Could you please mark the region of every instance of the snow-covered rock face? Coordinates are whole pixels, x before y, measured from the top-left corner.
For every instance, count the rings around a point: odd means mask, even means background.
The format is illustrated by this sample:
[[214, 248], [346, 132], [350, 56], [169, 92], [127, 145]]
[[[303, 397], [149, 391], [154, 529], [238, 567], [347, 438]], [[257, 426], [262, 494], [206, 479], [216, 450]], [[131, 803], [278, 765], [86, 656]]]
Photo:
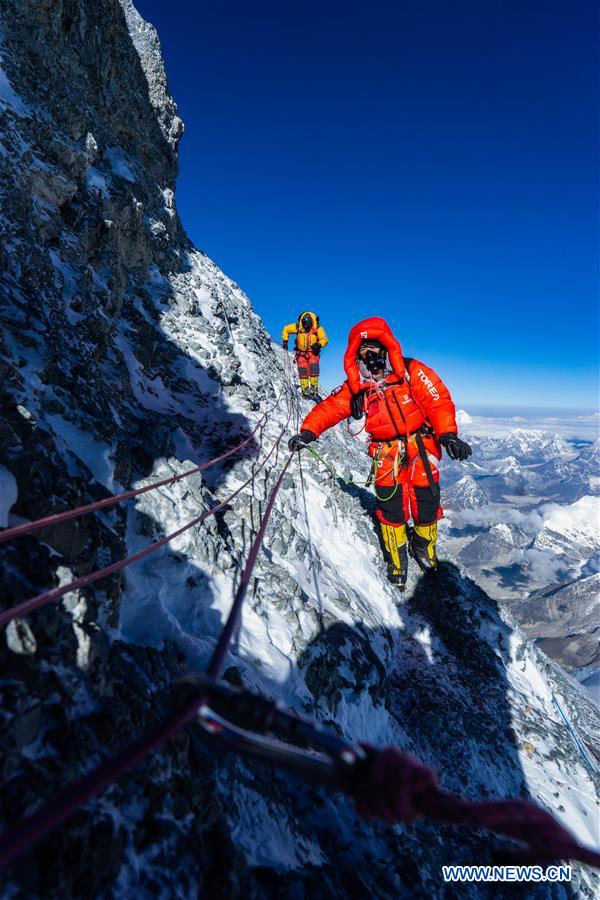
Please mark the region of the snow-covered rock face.
[[485, 482], [477, 482], [471, 475], [465, 475], [453, 484], [444, 489], [444, 505], [452, 510], [475, 509], [488, 505], [491, 501], [491, 497], [485, 487]]
[[552, 507], [545, 516], [543, 526], [535, 538], [534, 547], [541, 550], [550, 548], [555, 552], [586, 560], [591, 558], [600, 551], [600, 497], [585, 496], [568, 507]]
[[[106, 496], [116, 490], [181, 471], [240, 441], [269, 409], [268, 421], [240, 457], [102, 515], [88, 517], [2, 547], [6, 605], [126, 555], [197, 516], [250, 477], [281, 433], [295, 430], [299, 412], [288, 394], [283, 351], [276, 350], [241, 290], [190, 245], [178, 221], [173, 195], [179, 122], [167, 91], [156, 35], [127, 0], [74, 0], [68, 3], [10, 0], [2, 5], [2, 76], [0, 86], [3, 328], [0, 349], [0, 472], [10, 494], [2, 510], [12, 523]], [[373, 497], [365, 488], [341, 483], [306, 455], [285, 477], [225, 676], [321, 719], [351, 739], [398, 744], [436, 767], [445, 786], [473, 796], [533, 795], [591, 844], [597, 815], [595, 780], [572, 743], [551, 700], [558, 695], [582, 738], [593, 747], [600, 732], [597, 712], [582, 691], [540, 653], [457, 564], [442, 536], [441, 553], [450, 559], [434, 583], [411, 571], [405, 603], [387, 582], [371, 518]], [[90, 805], [5, 875], [5, 896], [81, 897], [266, 896], [440, 896], [443, 863], [489, 862], [495, 840], [422, 823], [408, 830], [360, 821], [346, 798], [218, 753], [189, 728]], [[9, 627], [1, 651], [0, 752], [3, 766], [2, 825], [18, 820], [100, 759], [137, 737], [170, 707], [170, 681], [207, 661], [219, 633], [268, 492], [286, 454], [282, 447], [230, 507], [121, 576], [80, 592]], [[341, 427], [318, 442], [321, 452], [343, 477], [364, 482], [370, 466], [364, 448]], [[528, 896], [594, 896], [597, 875], [577, 869], [573, 887], [530, 886]]]
[[592, 674], [592, 667], [600, 667], [600, 572], [587, 577], [583, 576], [571, 582], [535, 592], [519, 602], [512, 605], [511, 610], [519, 620], [530, 637], [536, 638], [543, 649], [554, 658], [558, 658], [568, 670], [586, 669], [586, 682]]

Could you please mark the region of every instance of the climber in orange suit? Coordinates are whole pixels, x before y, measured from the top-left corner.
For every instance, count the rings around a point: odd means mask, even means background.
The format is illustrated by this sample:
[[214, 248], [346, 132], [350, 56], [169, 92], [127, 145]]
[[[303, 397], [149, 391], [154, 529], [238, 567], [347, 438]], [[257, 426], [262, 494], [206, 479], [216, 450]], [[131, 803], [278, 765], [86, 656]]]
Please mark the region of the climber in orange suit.
[[[350, 332], [344, 363], [347, 380], [314, 408], [304, 419], [300, 433], [290, 439], [290, 450], [298, 450], [317, 439], [324, 431], [350, 416], [359, 419], [365, 416], [365, 429], [371, 438], [369, 452], [373, 460], [373, 478], [377, 503], [377, 514], [388, 564], [388, 578], [401, 589], [405, 589], [408, 564], [408, 550], [424, 572], [434, 572], [438, 563], [436, 553], [437, 523], [442, 514], [437, 463], [443, 445], [451, 459], [466, 460], [471, 454], [471, 447], [458, 437], [454, 404], [448, 389], [433, 369], [418, 361], [403, 356], [400, 344], [383, 318], [371, 317], [356, 324]], [[411, 517], [414, 526], [406, 526]]]
[[286, 325], [282, 332], [282, 345], [284, 350], [288, 350], [288, 341], [291, 334], [296, 335], [294, 348], [302, 395], [304, 397], [317, 399], [320, 368], [320, 354], [322, 350], [328, 343], [326, 332], [319, 322], [319, 318], [312, 311], [305, 311], [300, 314], [297, 321]]

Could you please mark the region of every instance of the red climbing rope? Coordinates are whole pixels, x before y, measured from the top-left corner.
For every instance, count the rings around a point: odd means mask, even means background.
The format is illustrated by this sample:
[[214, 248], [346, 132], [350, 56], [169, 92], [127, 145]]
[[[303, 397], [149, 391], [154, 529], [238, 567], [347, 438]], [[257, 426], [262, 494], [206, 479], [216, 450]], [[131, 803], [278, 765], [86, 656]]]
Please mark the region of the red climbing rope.
[[248, 479], [227, 498], [177, 530], [157, 540], [141, 550], [103, 568], [76, 579], [62, 586], [48, 590], [25, 601], [12, 608], [0, 613], [0, 627], [41, 607], [60, 598], [68, 593], [107, 577], [144, 558], [176, 538], [194, 526], [199, 524], [225, 507], [233, 499], [249, 484], [253, 481], [257, 474], [265, 465], [278, 446], [287, 427], [287, 422], [273, 447], [253, 475]]
[[157, 488], [175, 483], [194, 474], [202, 471], [229, 457], [247, 445], [264, 422], [268, 414], [265, 412], [252, 432], [244, 441], [220, 455], [187, 471], [153, 483], [140, 488], [131, 490], [88, 504], [11, 528], [0, 532], [0, 543], [7, 541], [38, 530], [77, 518], [88, 513], [110, 507], [120, 502], [126, 501]]
[[[92, 770], [78, 782], [68, 786], [38, 811], [13, 828], [0, 836], [0, 864], [6, 864], [58, 826], [90, 799], [157, 748], [171, 735], [193, 719], [205, 701], [206, 691], [200, 688], [191, 697], [184, 706], [162, 720], [152, 729]], [[247, 589], [275, 500], [293, 455], [290, 454], [271, 492], [257, 533], [247, 559], [227, 622], [209, 664], [209, 676], [216, 680], [223, 664]], [[289, 417], [269, 455], [278, 447], [289, 422]], [[217, 511], [216, 507], [205, 515], [209, 515]], [[255, 472], [249, 482], [257, 477]], [[224, 506], [231, 498], [219, 505]], [[239, 493], [244, 485], [234, 493]]]
[[544, 864], [563, 859], [577, 860], [600, 868], [600, 853], [583, 846], [550, 814], [533, 802], [521, 799], [486, 801], [474, 801], [444, 791], [437, 786], [437, 777], [434, 771], [395, 747], [381, 749], [366, 747], [369, 763], [362, 769], [357, 780], [343, 787], [354, 798], [358, 812], [367, 818], [378, 818], [390, 823], [411, 824], [422, 816], [447, 824], [477, 827], [509, 837], [521, 843], [522, 847], [504, 851], [504, 856], [512, 862], [525, 865]]

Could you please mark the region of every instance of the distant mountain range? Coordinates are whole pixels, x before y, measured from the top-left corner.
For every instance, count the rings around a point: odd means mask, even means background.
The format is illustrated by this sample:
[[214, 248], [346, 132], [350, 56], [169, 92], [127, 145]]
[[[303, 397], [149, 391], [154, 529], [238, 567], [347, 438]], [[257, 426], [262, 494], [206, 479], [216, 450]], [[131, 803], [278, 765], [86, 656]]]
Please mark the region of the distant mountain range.
[[458, 416], [462, 431], [473, 446], [473, 456], [467, 464], [447, 463], [443, 472], [443, 502], [447, 513], [442, 528], [448, 550], [460, 560], [481, 585], [507, 604], [528, 635], [536, 640], [550, 656], [590, 687], [597, 683], [596, 668], [600, 662], [600, 574], [600, 441], [597, 437], [598, 417], [581, 417], [567, 426], [554, 418], [530, 428], [511, 427], [511, 421], [478, 418], [461, 411]]

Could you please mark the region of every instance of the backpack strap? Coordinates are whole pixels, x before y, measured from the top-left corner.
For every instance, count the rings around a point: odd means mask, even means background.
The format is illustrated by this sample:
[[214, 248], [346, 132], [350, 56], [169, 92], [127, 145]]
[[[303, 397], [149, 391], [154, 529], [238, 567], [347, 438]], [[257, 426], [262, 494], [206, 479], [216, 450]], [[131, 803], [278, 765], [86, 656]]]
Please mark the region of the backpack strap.
[[[432, 426], [420, 405], [413, 395], [412, 398], [421, 411], [424, 417], [424, 423], [418, 430], [416, 439], [419, 452], [425, 467], [428, 481], [431, 488], [431, 471], [423, 458], [422, 448], [419, 443], [422, 439], [421, 435], [434, 435], [435, 431]], [[405, 379], [409, 387], [411, 382], [409, 370], [409, 366], [414, 362], [414, 358], [404, 357], [405, 367]]]
[[425, 447], [421, 431], [417, 430], [415, 437], [419, 455], [424, 468], [429, 487], [434, 493], [438, 486], [434, 480], [430, 462]]

